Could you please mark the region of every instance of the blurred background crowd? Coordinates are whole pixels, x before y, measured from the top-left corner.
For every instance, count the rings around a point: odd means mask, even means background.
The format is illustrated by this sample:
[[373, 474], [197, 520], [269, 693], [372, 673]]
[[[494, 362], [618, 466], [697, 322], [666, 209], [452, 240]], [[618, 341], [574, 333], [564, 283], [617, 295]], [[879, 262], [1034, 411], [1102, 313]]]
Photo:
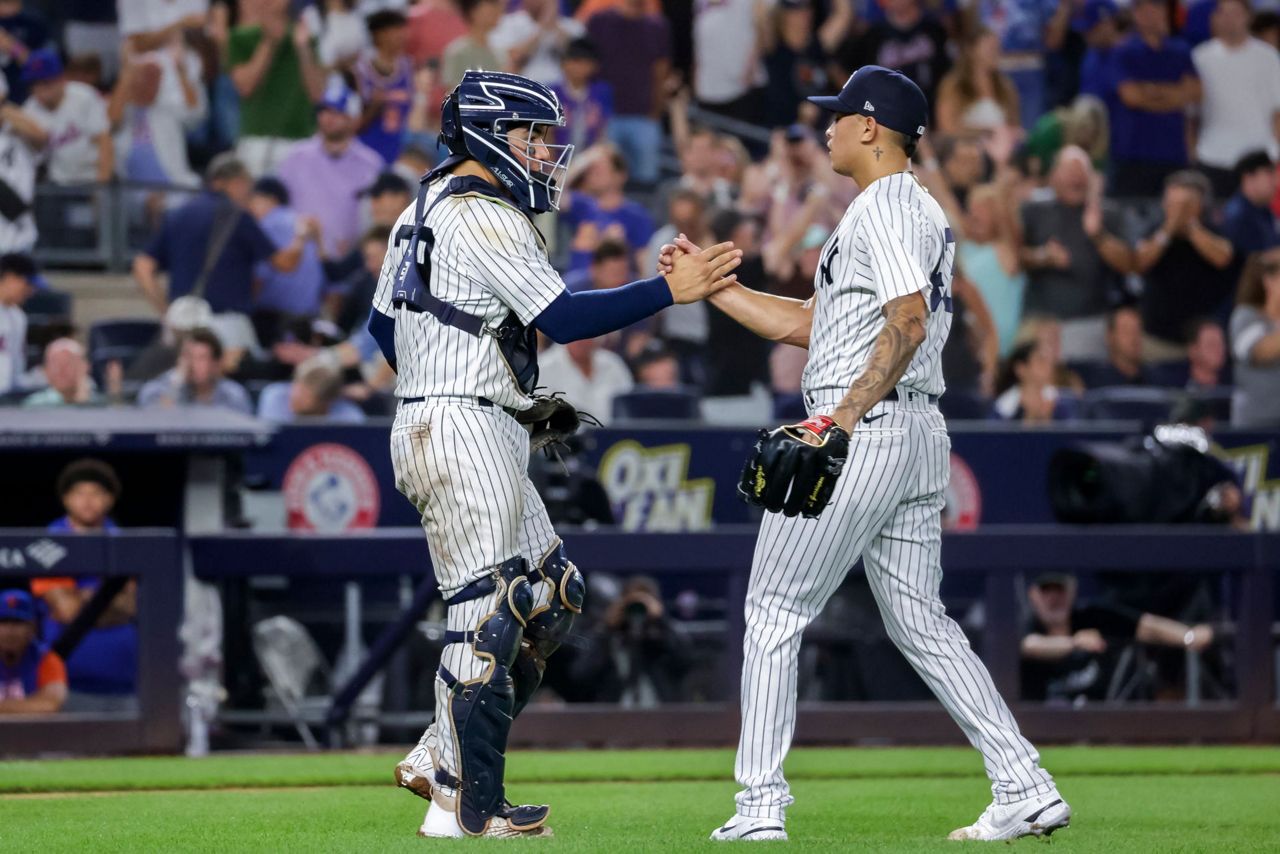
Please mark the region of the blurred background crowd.
[[[811, 297], [825, 242], [859, 188], [831, 172], [823, 141], [826, 117], [803, 99], [837, 90], [854, 70], [870, 62], [902, 70], [927, 92], [934, 116], [912, 168], [946, 210], [959, 244], [942, 410], [949, 417], [1030, 423], [1115, 418], [1280, 427], [1280, 0], [360, 0], [0, 0], [0, 402], [11, 407], [217, 407], [280, 422], [314, 418], [349, 424], [393, 413], [394, 376], [364, 327], [393, 224], [415, 195], [419, 177], [445, 154], [436, 144], [440, 101], [468, 67], [514, 71], [555, 87], [568, 117], [558, 140], [578, 146], [560, 211], [538, 221], [569, 289], [611, 288], [652, 273], [660, 246], [682, 231], [698, 244], [732, 240], [747, 253], [738, 278], [754, 288], [801, 299]], [[709, 306], [678, 306], [621, 333], [544, 350], [540, 380], [604, 422], [646, 418], [749, 426], [800, 417], [804, 350], [759, 340]], [[1086, 585], [1048, 574], [1030, 582], [1022, 648], [1024, 697], [1064, 702], [1153, 696], [1177, 684], [1181, 662], [1216, 643], [1202, 582]], [[699, 698], [724, 638], [723, 603], [646, 578], [595, 576], [585, 642], [564, 653], [549, 680], [561, 698], [633, 703]], [[808, 699], [903, 699], [925, 690], [887, 648], [864, 583], [853, 580], [834, 600], [804, 658]], [[67, 665], [32, 661], [27, 696], [51, 685], [42, 703], [81, 709], [126, 708], [134, 692], [135, 586], [120, 587]], [[58, 578], [0, 594], [0, 664], [22, 656], [35, 637], [60, 638], [103, 580]], [[65, 469], [56, 487], [66, 513], [49, 530], [108, 531], [122, 483], [108, 465], [81, 459]], [[558, 522], [612, 522], [608, 496], [571, 455], [562, 469], [534, 471]]]
[[[863, 63], [898, 67], [926, 90], [935, 115], [913, 168], [947, 210], [959, 242], [952, 335], [945, 356], [948, 416], [1032, 422], [1109, 417], [1189, 405], [1192, 418], [1256, 427], [1280, 425], [1280, 240], [1275, 156], [1280, 152], [1280, 2], [1129, 0], [524, 0], [0, 0], [0, 359], [0, 393], [9, 405], [217, 405], [281, 421], [313, 415], [351, 422], [390, 412], [394, 379], [363, 327], [391, 226], [441, 152], [435, 143], [440, 99], [468, 67], [515, 71], [556, 87], [569, 117], [560, 139], [579, 146], [560, 212], [541, 224], [570, 289], [609, 288], [651, 273], [659, 246], [680, 231], [698, 242], [732, 239], [748, 253], [739, 278], [757, 289], [807, 298], [824, 243], [858, 188], [831, 172], [823, 143], [824, 117], [802, 99], [836, 89]], [[758, 341], [706, 305], [680, 306], [624, 333], [547, 350], [541, 379], [602, 419], [654, 416], [746, 424], [799, 415], [803, 351]], [[41, 267], [87, 267], [130, 272], [118, 285], [146, 299], [139, 317], [84, 320], [67, 293], [49, 286]]]

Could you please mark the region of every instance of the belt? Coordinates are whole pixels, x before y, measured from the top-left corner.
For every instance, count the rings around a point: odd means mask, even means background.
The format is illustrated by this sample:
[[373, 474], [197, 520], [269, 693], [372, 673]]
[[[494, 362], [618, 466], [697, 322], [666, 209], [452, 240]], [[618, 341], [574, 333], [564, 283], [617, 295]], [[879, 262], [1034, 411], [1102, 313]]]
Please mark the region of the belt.
[[[438, 399], [447, 400], [458, 400], [473, 401], [481, 407], [490, 408], [497, 406], [492, 400], [484, 397], [450, 396], [443, 396]], [[419, 396], [421, 397], [400, 398], [400, 403], [409, 404], [422, 403], [435, 398], [431, 397]], [[518, 410], [506, 407], [501, 407], [507, 414], [514, 415]]]
[[[921, 392], [907, 390], [905, 394], [908, 402], [913, 402], [919, 399], [926, 399], [931, 404], [937, 404], [939, 397], [938, 395], [928, 394]], [[898, 389], [894, 388], [889, 391], [882, 399], [882, 401], [899, 402], [901, 399]]]

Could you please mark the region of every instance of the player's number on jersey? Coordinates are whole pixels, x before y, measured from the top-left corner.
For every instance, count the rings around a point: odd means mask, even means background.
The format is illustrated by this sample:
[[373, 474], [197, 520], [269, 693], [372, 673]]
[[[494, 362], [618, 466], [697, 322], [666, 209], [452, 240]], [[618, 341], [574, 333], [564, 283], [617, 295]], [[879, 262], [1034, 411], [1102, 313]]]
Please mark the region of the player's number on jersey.
[[930, 281], [932, 286], [930, 294], [930, 312], [936, 312], [940, 305], [944, 307], [946, 312], [953, 313], [953, 303], [952, 298], [946, 291], [946, 287], [942, 278], [941, 272], [936, 272], [931, 276]]

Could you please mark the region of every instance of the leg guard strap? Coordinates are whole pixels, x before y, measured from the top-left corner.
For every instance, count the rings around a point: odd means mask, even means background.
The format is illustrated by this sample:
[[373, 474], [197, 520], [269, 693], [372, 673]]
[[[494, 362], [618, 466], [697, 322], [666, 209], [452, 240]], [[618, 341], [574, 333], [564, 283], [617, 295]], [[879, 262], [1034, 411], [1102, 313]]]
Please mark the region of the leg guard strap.
[[492, 593], [497, 587], [497, 583], [493, 575], [486, 575], [464, 587], [451, 597], [444, 600], [446, 606], [452, 606], [475, 600]]

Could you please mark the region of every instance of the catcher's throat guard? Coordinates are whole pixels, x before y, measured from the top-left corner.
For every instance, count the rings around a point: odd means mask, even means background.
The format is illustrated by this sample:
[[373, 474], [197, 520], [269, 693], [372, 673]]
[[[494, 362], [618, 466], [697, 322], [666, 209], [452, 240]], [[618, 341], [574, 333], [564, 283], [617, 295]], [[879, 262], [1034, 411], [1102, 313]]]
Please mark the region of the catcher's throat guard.
[[817, 518], [829, 503], [848, 456], [849, 434], [828, 416], [818, 415], [796, 424], [782, 426], [771, 431], [761, 430], [743, 469], [738, 488], [739, 493], [747, 503], [791, 517], [801, 515], [806, 518]]

